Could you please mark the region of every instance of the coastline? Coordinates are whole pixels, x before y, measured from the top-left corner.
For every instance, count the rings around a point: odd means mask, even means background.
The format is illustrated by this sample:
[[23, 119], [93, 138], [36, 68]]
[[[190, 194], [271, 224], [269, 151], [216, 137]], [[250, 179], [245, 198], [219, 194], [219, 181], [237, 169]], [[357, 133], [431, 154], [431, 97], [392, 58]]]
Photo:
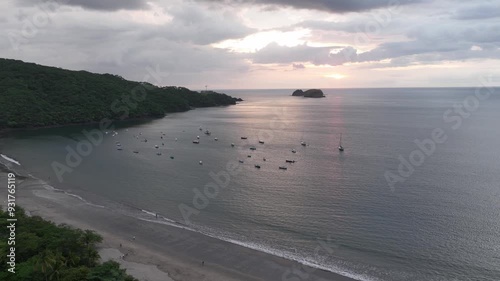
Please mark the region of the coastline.
[[[36, 215], [58, 224], [64, 223], [78, 228], [94, 230], [104, 238], [100, 248], [100, 253], [103, 260], [113, 259], [121, 263], [128, 272], [141, 280], [168, 280], [167, 276], [176, 281], [203, 280], [247, 280], [251, 281], [266, 280], [313, 280], [356, 281], [354, 279], [319, 269], [301, 265], [300, 263], [211, 237], [200, 233], [164, 224], [155, 223], [122, 214], [116, 210], [105, 207], [93, 205], [69, 194], [55, 190], [41, 180], [19, 176], [17, 184], [17, 203], [32, 215]], [[6, 182], [7, 169], [2, 165], [0, 172], [0, 181]], [[0, 193], [2, 205], [4, 205], [7, 197], [6, 188], [1, 188]], [[120, 259], [120, 254], [127, 254], [124, 259]]]

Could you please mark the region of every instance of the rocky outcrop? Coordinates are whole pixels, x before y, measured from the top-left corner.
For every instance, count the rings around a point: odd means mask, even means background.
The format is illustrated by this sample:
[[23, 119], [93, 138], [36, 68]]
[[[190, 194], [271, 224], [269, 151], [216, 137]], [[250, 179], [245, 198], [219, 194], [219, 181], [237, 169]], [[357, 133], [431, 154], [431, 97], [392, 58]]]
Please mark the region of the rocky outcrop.
[[311, 98], [320, 98], [325, 97], [323, 92], [319, 89], [312, 89], [305, 91], [305, 92], [301, 90], [297, 90], [293, 92], [292, 96], [301, 96]]

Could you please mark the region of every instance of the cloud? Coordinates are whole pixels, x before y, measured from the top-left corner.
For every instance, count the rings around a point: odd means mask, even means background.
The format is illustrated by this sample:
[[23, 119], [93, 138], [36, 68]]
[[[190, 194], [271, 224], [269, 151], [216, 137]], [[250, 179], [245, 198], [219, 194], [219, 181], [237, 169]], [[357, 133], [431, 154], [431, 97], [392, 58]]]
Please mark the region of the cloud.
[[287, 64], [299, 62], [309, 62], [316, 65], [327, 64], [330, 53], [332, 49], [340, 48], [338, 46], [324, 47], [311, 47], [306, 44], [290, 47], [278, 45], [275, 41], [251, 55], [251, 58], [254, 63], [267, 64], [277, 63], [280, 64]]
[[248, 27], [242, 24], [242, 20], [235, 15], [225, 10], [213, 11], [208, 12], [202, 7], [195, 5], [186, 5], [176, 6], [167, 11], [173, 18], [170, 22], [154, 31], [150, 36], [160, 36], [168, 38], [171, 40], [189, 42], [204, 45], [215, 43], [229, 39], [236, 39], [244, 37], [256, 31], [256, 30]]
[[[52, 1], [47, 1], [46, 5], [52, 2], [61, 5], [75, 6], [91, 10], [107, 11], [130, 10], [135, 10], [148, 9], [148, 0], [118, 0], [120, 1], [112, 0], [54, 0]], [[33, 0], [19, 0], [20, 5], [30, 6], [41, 5], [45, 1]]]
[[454, 13], [453, 18], [459, 20], [483, 20], [487, 19], [500, 17], [500, 3], [493, 3], [483, 3], [474, 5], [470, 5], [458, 8]]
[[275, 8], [276, 6], [281, 7], [290, 7], [300, 9], [318, 10], [322, 11], [335, 13], [358, 12], [397, 5], [404, 5], [421, 2], [424, 0], [405, 0], [399, 1], [377, 0], [359, 0], [355, 1], [335, 0], [197, 0], [201, 1], [217, 3], [225, 5], [231, 4], [236, 5], [263, 5], [267, 7]]

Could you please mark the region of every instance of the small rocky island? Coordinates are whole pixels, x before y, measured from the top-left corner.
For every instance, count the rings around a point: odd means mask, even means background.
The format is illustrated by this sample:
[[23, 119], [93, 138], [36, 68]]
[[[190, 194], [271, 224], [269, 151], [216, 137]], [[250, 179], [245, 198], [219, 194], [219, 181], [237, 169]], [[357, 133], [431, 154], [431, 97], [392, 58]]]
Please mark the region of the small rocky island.
[[317, 89], [310, 89], [304, 92], [303, 90], [297, 90], [293, 92], [292, 96], [299, 96], [311, 98], [321, 98], [325, 97], [325, 96], [322, 91], [323, 90]]

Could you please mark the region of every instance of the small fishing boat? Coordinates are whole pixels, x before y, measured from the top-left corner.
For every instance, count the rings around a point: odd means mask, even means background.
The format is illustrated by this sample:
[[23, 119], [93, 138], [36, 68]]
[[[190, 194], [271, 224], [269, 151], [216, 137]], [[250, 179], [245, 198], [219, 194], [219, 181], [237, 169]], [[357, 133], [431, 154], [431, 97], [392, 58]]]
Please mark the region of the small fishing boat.
[[253, 157], [251, 155], [247, 155], [248, 159], [249, 158]]
[[207, 129], [204, 133], [207, 135], [211, 135], [211, 132], [208, 130]]
[[198, 137], [197, 135], [197, 139], [200, 139], [199, 135]]
[[261, 166], [256, 164], [255, 167], [256, 168], [260, 169], [261, 167]]
[[193, 140], [194, 145], [195, 144], [199, 144], [199, 140]]
[[304, 142], [301, 142], [302, 147], [303, 146], [307, 146], [308, 145]]
[[203, 162], [201, 161], [199, 161], [199, 165], [203, 165]]
[[159, 156], [163, 154], [160, 152], [157, 153], [158, 157]]
[[160, 147], [157, 145], [155, 145], [155, 148], [158, 149]]
[[231, 143], [231, 147], [234, 147], [236, 145], [233, 143]]
[[239, 160], [239, 163], [244, 163], [244, 161], [243, 160]]
[[139, 152], [140, 151], [134, 150], [133, 153], [138, 154]]
[[260, 145], [261, 144], [264, 144], [264, 141], [259, 140]]
[[256, 149], [256, 147], [250, 147], [250, 150], [255, 151]]
[[283, 170], [287, 170], [287, 167], [283, 166], [280, 166], [279, 169]]
[[217, 136], [215, 139], [214, 137], [214, 141], [218, 141], [218, 140]]
[[344, 149], [341, 142], [342, 140], [342, 135], [341, 133], [340, 137], [338, 149], [341, 153], [342, 151], [343, 153]]
[[246, 137], [241, 137], [242, 140], [246, 140], [248, 138]]
[[294, 163], [297, 161], [293, 160], [286, 160], [286, 163]]
[[293, 148], [291, 152], [293, 153], [296, 153], [296, 150], [294, 149]]
[[174, 159], [174, 156], [170, 156], [170, 159]]
[[123, 148], [121, 147], [117, 147], [117, 150], [123, 150]]

